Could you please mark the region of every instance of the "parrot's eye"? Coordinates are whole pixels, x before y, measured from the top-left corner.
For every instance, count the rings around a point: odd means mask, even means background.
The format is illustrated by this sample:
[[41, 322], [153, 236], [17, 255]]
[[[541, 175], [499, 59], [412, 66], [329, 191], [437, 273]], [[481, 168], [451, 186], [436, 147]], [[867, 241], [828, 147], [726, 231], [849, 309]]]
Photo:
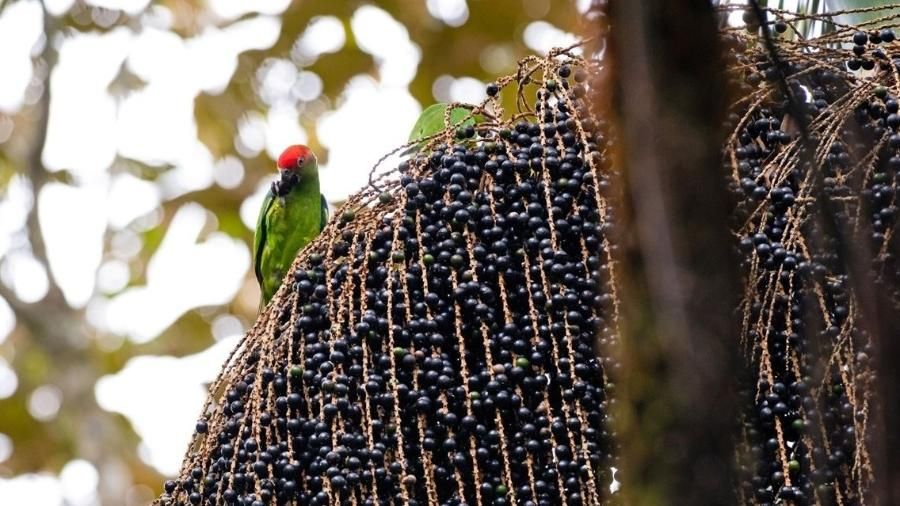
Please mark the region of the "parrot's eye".
[[296, 163], [298, 168], [300, 168], [303, 166], [304, 162], [305, 161], [303, 157], [299, 157]]

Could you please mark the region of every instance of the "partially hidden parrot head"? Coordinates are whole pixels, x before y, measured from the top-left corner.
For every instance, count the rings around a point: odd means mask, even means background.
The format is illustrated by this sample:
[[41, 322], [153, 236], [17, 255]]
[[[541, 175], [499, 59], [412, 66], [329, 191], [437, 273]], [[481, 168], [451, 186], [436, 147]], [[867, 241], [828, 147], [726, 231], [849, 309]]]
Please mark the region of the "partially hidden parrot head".
[[284, 150], [277, 160], [277, 166], [280, 172], [291, 172], [299, 175], [311, 169], [316, 171], [317, 165], [317, 160], [315, 155], [310, 148], [304, 145], [291, 145]]

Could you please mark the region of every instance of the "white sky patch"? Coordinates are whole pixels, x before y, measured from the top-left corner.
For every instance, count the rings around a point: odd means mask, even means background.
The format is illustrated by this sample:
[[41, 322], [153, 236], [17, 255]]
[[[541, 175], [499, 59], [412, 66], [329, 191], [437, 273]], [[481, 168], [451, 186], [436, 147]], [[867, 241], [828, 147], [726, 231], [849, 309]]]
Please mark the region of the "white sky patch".
[[[224, 90], [237, 68], [239, 54], [245, 51], [267, 49], [275, 43], [281, 30], [281, 22], [279, 18], [268, 16], [257, 16], [252, 18], [236, 22], [223, 29], [208, 27], [200, 36], [187, 40], [187, 61], [191, 66], [188, 71], [202, 91], [217, 94]], [[173, 77], [177, 79], [183, 78], [176, 73]]]
[[156, 208], [150, 212], [139, 217], [132, 222], [129, 228], [137, 232], [143, 232], [148, 231], [160, 225], [164, 216], [162, 208]]
[[491, 74], [503, 74], [515, 69], [515, 53], [512, 47], [508, 44], [498, 44], [485, 47], [479, 54], [479, 61], [482, 68]]
[[99, 474], [97, 470], [90, 462], [81, 459], [77, 459], [69, 462], [63, 467], [60, 473], [60, 480], [66, 501], [73, 506], [85, 506], [97, 504], [97, 488], [99, 481]]
[[450, 87], [450, 97], [452, 101], [468, 103], [478, 103], [486, 98], [486, 84], [472, 77], [462, 77], [455, 80]]
[[179, 470], [184, 450], [187, 445], [206, 396], [206, 390], [202, 383], [213, 381], [226, 357], [237, 343], [238, 336], [223, 339], [203, 352], [181, 358], [166, 356], [141, 356], [129, 360], [120, 372], [100, 378], [95, 388], [98, 403], [105, 409], [121, 413], [129, 418], [137, 433], [142, 437], [146, 450], [142, 453], [148, 463], [165, 475], [175, 475]]
[[247, 50], [268, 48], [274, 43], [280, 30], [280, 20], [267, 16], [258, 16], [247, 20], [237, 22], [221, 30], [212, 27], [199, 36], [185, 41], [173, 33], [154, 29], [145, 29], [138, 38], [128, 60], [129, 68], [148, 83], [143, 89], [131, 94], [122, 102], [119, 112], [119, 152], [124, 156], [154, 165], [170, 164], [177, 167], [161, 178], [163, 197], [172, 198], [187, 192], [206, 188], [213, 183], [213, 160], [211, 154], [197, 139], [197, 126], [194, 117], [194, 100], [200, 92], [218, 93], [226, 87], [236, 69], [238, 55]]
[[[317, 133], [321, 144], [330, 150], [328, 163], [319, 174], [323, 193], [328, 201], [341, 201], [367, 183], [369, 170], [381, 156], [406, 142], [410, 127], [417, 120], [422, 108], [406, 89], [379, 85], [368, 76], [360, 75], [351, 79], [344, 91], [339, 107], [334, 111], [324, 114], [318, 122]], [[383, 163], [379, 169], [386, 170], [396, 165], [399, 158], [395, 155]]]
[[12, 440], [7, 434], [0, 433], [0, 463], [1, 463], [7, 460], [11, 457], [14, 450], [14, 445]]
[[319, 97], [323, 90], [323, 84], [322, 80], [316, 73], [309, 71], [302, 71], [298, 74], [291, 91], [291, 96], [296, 101], [309, 102]]
[[114, 10], [121, 10], [130, 15], [134, 15], [140, 13], [150, 2], [150, 0], [86, 0], [87, 4]]
[[257, 111], [249, 111], [242, 116], [238, 122], [235, 144], [236, 149], [240, 154], [246, 158], [252, 158], [258, 155], [265, 147], [266, 119]]
[[160, 197], [157, 185], [128, 173], [124, 173], [114, 176], [109, 187], [105, 210], [108, 222], [113, 229], [120, 230], [137, 218], [151, 211], [160, 205]]
[[238, 337], [244, 334], [246, 330], [242, 321], [232, 314], [222, 314], [213, 319], [211, 326], [211, 331], [214, 338], [218, 341], [229, 338]]
[[421, 49], [411, 41], [406, 27], [391, 16], [388, 12], [371, 5], [364, 5], [356, 10], [351, 18], [351, 27], [358, 46], [363, 51], [373, 56], [378, 67], [379, 81], [385, 85], [406, 86], [415, 76], [421, 56]]
[[171, 28], [174, 21], [174, 15], [168, 7], [161, 5], [150, 5], [142, 14], [140, 17], [140, 24], [145, 29], [149, 27], [164, 30]]
[[743, 20], [743, 15], [745, 11], [737, 9], [730, 12], [728, 16], [728, 23], [733, 26], [744, 26], [745, 24]]
[[258, 86], [257, 92], [262, 100], [270, 106], [278, 105], [291, 101], [291, 91], [298, 77], [298, 71], [296, 65], [289, 60], [281, 58], [267, 58], [257, 70], [256, 75]]
[[0, 399], [4, 399], [13, 395], [16, 391], [18, 387], [18, 379], [15, 371], [11, 368], [6, 360], [2, 357], [0, 357]]
[[190, 192], [205, 189], [212, 185], [214, 181], [213, 173], [214, 169], [214, 161], [212, 155], [203, 143], [194, 137], [191, 145], [187, 147], [185, 152], [179, 155], [179, 160], [174, 169], [168, 171], [159, 177], [159, 186], [164, 199], [169, 200]]
[[147, 284], [128, 288], [112, 299], [106, 308], [105, 326], [107, 330], [128, 336], [132, 340], [139, 343], [147, 342], [155, 338], [186, 312], [196, 307], [226, 304], [235, 296], [250, 265], [250, 254], [245, 244], [219, 232], [211, 233], [203, 242], [197, 242], [207, 221], [207, 212], [201, 205], [184, 204], [175, 214], [159, 247], [146, 269]]
[[448, 102], [452, 101], [450, 97], [450, 88], [455, 81], [455, 77], [445, 74], [444, 74], [437, 77], [432, 85], [432, 94], [436, 101], [441, 102]]
[[53, 506], [62, 504], [63, 500], [62, 486], [54, 476], [48, 473], [39, 474], [23, 474], [10, 479], [0, 478], [0, 497], [10, 504], [29, 504], [47, 506]]
[[469, 12], [466, 0], [427, 0], [426, 5], [429, 12], [433, 17], [452, 27], [458, 27], [464, 25], [469, 16]]
[[[109, 305], [109, 299], [103, 296], [95, 295], [88, 303], [84, 311], [85, 320], [96, 329], [104, 329], [108, 327], [107, 320], [107, 312]], [[99, 343], [101, 348], [105, 351], [118, 349], [124, 341], [124, 337], [107, 332], [100, 332], [94, 338], [95, 342]], [[103, 283], [98, 280], [98, 287], [101, 292], [105, 292]], [[107, 348], [105, 344], [116, 343], [113, 347]], [[108, 340], [107, 336], [111, 337]]]
[[243, 180], [245, 173], [245, 169], [241, 160], [236, 157], [228, 154], [227, 156], [217, 161], [214, 167], [214, 171], [213, 176], [216, 183], [221, 187], [225, 189], [233, 189], [239, 186]]
[[75, 0], [43, 0], [43, 4], [49, 13], [54, 16], [59, 16], [68, 11], [73, 5]]
[[44, 385], [35, 389], [29, 397], [27, 407], [30, 414], [33, 418], [39, 421], [49, 421], [56, 417], [62, 403], [62, 392], [56, 385]]
[[105, 205], [106, 189], [105, 180], [82, 186], [72, 186], [59, 183], [49, 183], [43, 188], [38, 200], [38, 214], [46, 244], [50, 268], [69, 304], [75, 307], [84, 307], [93, 292], [96, 272], [103, 255], [103, 237], [106, 227], [108, 209]]
[[24, 242], [24, 229], [28, 214], [33, 204], [33, 197], [30, 183], [26, 177], [17, 174], [12, 177], [2, 192], [0, 200], [0, 259], [4, 256], [11, 246], [15, 236], [20, 236]]
[[29, 253], [24, 251], [10, 252], [0, 263], [0, 278], [2, 282], [13, 289], [19, 300], [26, 303], [32, 303], [40, 301], [46, 294], [49, 288], [49, 281], [44, 266]]
[[97, 288], [102, 292], [108, 294], [117, 292], [126, 287], [130, 279], [130, 270], [127, 263], [121, 260], [115, 259], [104, 262], [97, 271]]
[[343, 24], [339, 18], [332, 16], [318, 16], [312, 18], [303, 33], [295, 42], [290, 55], [296, 63], [304, 66], [313, 64], [322, 54], [338, 52], [346, 42], [346, 35]]
[[117, 258], [125, 260], [129, 260], [135, 257], [140, 252], [142, 245], [142, 240], [134, 230], [126, 229], [119, 232], [114, 233], [110, 241], [110, 253]]
[[578, 42], [579, 39], [574, 34], [564, 31], [545, 21], [533, 21], [525, 29], [523, 35], [523, 39], [527, 47], [536, 52], [541, 54], [549, 52], [553, 47], [566, 47]]
[[184, 153], [189, 150], [197, 135], [193, 111], [193, 102], [198, 91], [196, 84], [190, 85], [193, 75], [189, 70], [183, 41], [176, 34], [146, 28], [135, 41], [135, 46], [128, 59], [128, 66], [137, 75], [148, 82], [145, 87], [132, 93], [120, 103], [118, 122], [118, 149], [123, 156], [154, 165], [167, 163], [175, 164], [183, 160]]
[[129, 70], [144, 80], [149, 81], [164, 78], [173, 70], [170, 63], [181, 58], [181, 54], [184, 50], [184, 41], [176, 34], [169, 31], [151, 27], [145, 27], [135, 38], [129, 53], [126, 63]]
[[11, 113], [18, 111], [23, 104], [25, 91], [32, 77], [33, 72], [31, 57], [31, 50], [42, 34], [43, 13], [40, 2], [29, 0], [5, 5], [0, 20], [0, 66], [3, 70], [3, 77], [0, 81], [0, 111]]
[[124, 133], [116, 129], [116, 104], [105, 89], [116, 76], [129, 48], [132, 36], [129, 29], [122, 27], [102, 35], [91, 33], [81, 33], [64, 38], [60, 49], [59, 62], [54, 71], [51, 80], [52, 95], [46, 145], [43, 154], [43, 161], [50, 170], [68, 169], [80, 177], [91, 177], [107, 169], [115, 158], [116, 146], [111, 140]]
[[256, 225], [263, 201], [271, 185], [272, 179], [274, 179], [274, 172], [272, 177], [268, 177], [260, 180], [255, 191], [242, 202], [239, 212], [242, 221], [247, 228], [251, 230], [255, 230]]
[[228, 20], [236, 19], [247, 14], [256, 13], [272, 15], [281, 14], [290, 4], [290, 0], [264, 0], [253, 2], [248, 2], [244, 0], [208, 0], [207, 4], [218, 17]]
[[486, 84], [472, 77], [464, 77], [456, 78], [446, 74], [438, 77], [433, 84], [432, 89], [432, 93], [436, 100], [442, 102], [450, 102], [479, 103], [486, 98]]
[[128, 229], [139, 233], [148, 231], [158, 226], [162, 223], [164, 216], [164, 212], [162, 207], [156, 207], [150, 211], [137, 217], [129, 224]]
[[16, 319], [12, 310], [4, 299], [0, 296], [0, 346], [5, 341], [15, 327], [16, 323]]
[[293, 144], [306, 144], [308, 141], [308, 136], [306, 132], [299, 123], [297, 111], [293, 106], [282, 105], [269, 109], [267, 114], [266, 131], [265, 135], [266, 139], [266, 151], [270, 159], [275, 160], [286, 147]]

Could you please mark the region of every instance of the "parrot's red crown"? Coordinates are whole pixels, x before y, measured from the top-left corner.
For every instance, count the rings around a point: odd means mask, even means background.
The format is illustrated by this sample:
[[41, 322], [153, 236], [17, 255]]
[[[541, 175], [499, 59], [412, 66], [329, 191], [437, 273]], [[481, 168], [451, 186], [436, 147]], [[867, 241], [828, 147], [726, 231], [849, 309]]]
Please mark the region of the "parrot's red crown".
[[277, 161], [278, 168], [282, 170], [294, 170], [298, 169], [310, 160], [316, 158], [311, 149], [304, 145], [291, 145], [282, 152]]

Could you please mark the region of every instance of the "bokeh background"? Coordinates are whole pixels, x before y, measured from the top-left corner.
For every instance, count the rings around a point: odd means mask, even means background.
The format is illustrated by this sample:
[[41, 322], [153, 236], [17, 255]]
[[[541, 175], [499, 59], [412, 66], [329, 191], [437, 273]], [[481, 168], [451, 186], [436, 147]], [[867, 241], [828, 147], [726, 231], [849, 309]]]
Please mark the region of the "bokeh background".
[[[259, 293], [251, 267], [250, 243], [259, 206], [274, 174], [273, 158], [289, 143], [308, 143], [319, 155], [323, 192], [333, 207], [366, 183], [369, 170], [382, 155], [402, 144], [422, 108], [436, 101], [480, 102], [486, 82], [515, 70], [518, 58], [575, 42], [580, 18], [592, 0], [91, 0], [0, 0], [0, 505], [142, 505], [157, 495], [165, 478], [176, 473], [205, 395], [205, 386], [256, 316]], [[882, 3], [888, 0], [769, 0], [769, 6], [820, 11]]]
[[514, 70], [518, 58], [574, 42], [577, 21], [591, 0], [385, 0], [376, 2], [321, 0], [91, 0], [0, 0], [0, 503], [12, 505], [144, 505], [159, 493], [164, 477], [176, 473], [205, 395], [205, 387], [256, 315], [259, 293], [251, 267], [250, 244], [258, 210], [274, 171], [273, 158], [289, 143], [308, 143], [319, 155], [324, 196], [335, 206], [364, 184], [375, 160], [404, 142], [422, 107], [436, 101], [480, 101], [487, 81]]

